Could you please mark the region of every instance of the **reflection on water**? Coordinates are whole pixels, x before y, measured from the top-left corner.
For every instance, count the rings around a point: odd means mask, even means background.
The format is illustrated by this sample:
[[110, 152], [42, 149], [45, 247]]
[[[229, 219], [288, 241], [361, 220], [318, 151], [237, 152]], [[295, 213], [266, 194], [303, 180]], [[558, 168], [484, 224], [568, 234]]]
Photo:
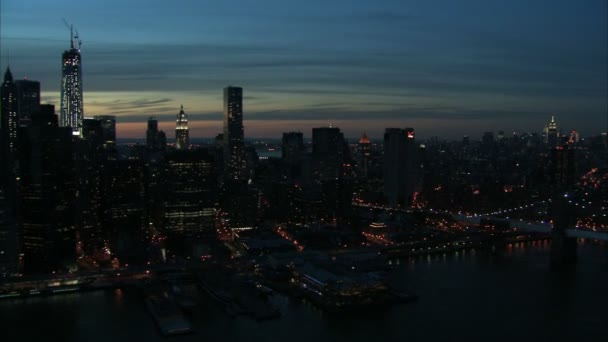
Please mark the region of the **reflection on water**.
[[[214, 301], [203, 295], [198, 298], [200, 305], [187, 315], [197, 330], [195, 334], [169, 338], [173, 341], [212, 341], [223, 340], [266, 341], [271, 340], [308, 341], [347, 340], [354, 342], [388, 340], [403, 341], [466, 340], [474, 341], [519, 340], [568, 340], [581, 339], [577, 332], [584, 332], [584, 340], [603, 340], [607, 334], [605, 322], [608, 300], [605, 287], [608, 282], [608, 244], [582, 240], [579, 244], [579, 259], [575, 268], [564, 272], [556, 272], [549, 267], [550, 241], [515, 243], [496, 250], [471, 250], [390, 260], [395, 267], [390, 276], [391, 283], [396, 287], [411, 290], [421, 296], [417, 302], [393, 307], [388, 309], [345, 314], [325, 314], [310, 303], [277, 295], [272, 301], [284, 314], [279, 320], [256, 322], [243, 317], [229, 318]], [[46, 340], [79, 341], [163, 341], [137, 290], [125, 288], [116, 290], [66, 294], [62, 296], [0, 301], [0, 328], [5, 336], [16, 336], [15, 341]]]

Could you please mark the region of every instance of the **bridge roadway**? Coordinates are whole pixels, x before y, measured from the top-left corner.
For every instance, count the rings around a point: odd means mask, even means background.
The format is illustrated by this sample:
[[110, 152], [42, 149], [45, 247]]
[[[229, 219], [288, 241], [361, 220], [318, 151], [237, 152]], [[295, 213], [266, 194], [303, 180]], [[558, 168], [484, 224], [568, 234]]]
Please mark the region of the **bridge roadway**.
[[[548, 223], [534, 222], [526, 222], [522, 220], [511, 220], [487, 216], [468, 216], [460, 214], [452, 215], [455, 220], [471, 224], [479, 225], [482, 218], [497, 221], [508, 222], [511, 227], [523, 232], [533, 232], [551, 234], [554, 225]], [[576, 227], [574, 227], [565, 230], [566, 237], [591, 239], [608, 241], [608, 233], [577, 229]]]
[[[536, 222], [528, 222], [521, 220], [512, 220], [486, 215], [474, 215], [474, 216], [459, 214], [454, 214], [446, 211], [418, 210], [426, 213], [435, 214], [442, 214], [451, 215], [454, 220], [461, 222], [475, 225], [479, 225], [482, 218], [497, 221], [508, 222], [512, 228], [516, 228], [518, 231], [534, 233], [542, 233], [551, 234], [553, 227], [550, 223]], [[567, 237], [599, 240], [608, 241], [608, 232], [602, 232], [580, 229], [573, 227], [565, 231]], [[413, 213], [415, 210], [408, 209], [387, 207], [385, 206], [365, 204], [357, 203], [353, 203], [354, 206], [365, 208]]]

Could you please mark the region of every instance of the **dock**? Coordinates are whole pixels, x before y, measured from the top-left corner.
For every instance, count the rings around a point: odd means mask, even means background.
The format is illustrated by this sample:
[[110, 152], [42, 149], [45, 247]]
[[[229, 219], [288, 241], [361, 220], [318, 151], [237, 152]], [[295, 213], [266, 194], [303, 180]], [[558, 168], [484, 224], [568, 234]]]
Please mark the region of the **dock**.
[[189, 333], [193, 332], [192, 326], [183, 314], [171, 296], [167, 292], [161, 291], [143, 290], [147, 292], [145, 295], [145, 300], [146, 306], [153, 317], [162, 334], [166, 336]]

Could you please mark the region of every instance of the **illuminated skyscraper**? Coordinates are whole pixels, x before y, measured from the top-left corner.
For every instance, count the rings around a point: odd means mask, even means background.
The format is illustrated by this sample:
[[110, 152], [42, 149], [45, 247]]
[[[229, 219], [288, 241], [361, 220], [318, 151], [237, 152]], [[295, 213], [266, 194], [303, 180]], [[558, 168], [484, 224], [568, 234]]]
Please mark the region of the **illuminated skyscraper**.
[[559, 134], [557, 123], [555, 119], [555, 116], [552, 116], [551, 119], [546, 128], [546, 141], [549, 146], [549, 147], [553, 147], [557, 146], [558, 142]]
[[246, 180], [246, 165], [244, 149], [243, 107], [242, 94], [242, 88], [229, 86], [224, 89], [224, 154], [225, 172], [229, 179], [239, 181]]
[[10, 205], [14, 208], [14, 196], [15, 192], [14, 173], [14, 162], [17, 155], [17, 147], [18, 141], [17, 137], [18, 131], [18, 125], [16, 89], [12, 74], [8, 66], [4, 76], [4, 81], [1, 86], [0, 91], [0, 97], [1, 101], [0, 106], [0, 188], [4, 190]]
[[164, 200], [164, 229], [167, 234], [178, 236], [196, 237], [211, 236], [215, 233], [214, 226], [215, 203], [217, 194], [216, 185], [216, 175], [212, 156], [205, 150], [175, 151], [168, 155], [164, 171], [166, 189]]
[[64, 51], [62, 58], [62, 73], [61, 96], [60, 127], [72, 127], [73, 135], [82, 136], [83, 106], [82, 75], [82, 70], [80, 48], [80, 43], [78, 40], [78, 35], [74, 36], [71, 31], [71, 45], [69, 50]]
[[175, 137], [176, 141], [176, 149], [181, 150], [185, 150], [189, 148], [189, 136], [188, 121], [187, 116], [183, 109], [183, 105], [182, 104], [180, 111], [177, 116], [176, 123]]
[[16, 150], [18, 122], [17, 111], [17, 93], [15, 82], [14, 84], [12, 74], [9, 68], [7, 67], [4, 77], [4, 81], [1, 86], [0, 130], [1, 130], [3, 139], [2, 144], [2, 149], [7, 149], [9, 154], [14, 154]]

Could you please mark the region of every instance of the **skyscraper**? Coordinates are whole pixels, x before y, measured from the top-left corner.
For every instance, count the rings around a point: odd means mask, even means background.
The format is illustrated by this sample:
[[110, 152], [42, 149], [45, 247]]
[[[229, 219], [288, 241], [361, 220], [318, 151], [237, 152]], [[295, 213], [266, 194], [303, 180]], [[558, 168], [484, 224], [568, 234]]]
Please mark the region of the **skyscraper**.
[[0, 191], [0, 279], [16, 273], [17, 267], [17, 247], [18, 243], [16, 222], [11, 212], [5, 208], [10, 207], [1, 188]]
[[369, 161], [371, 154], [371, 142], [369, 138], [367, 136], [365, 132], [364, 132], [358, 143], [360, 158], [361, 156], [363, 176], [367, 179], [368, 173], [368, 167]]
[[102, 143], [105, 148], [113, 147], [116, 142], [116, 117], [112, 115], [99, 115], [94, 117], [99, 121], [101, 126], [102, 132]]
[[552, 116], [550, 121], [546, 127], [546, 141], [550, 148], [551, 147], [555, 147], [558, 145], [558, 141], [559, 133], [557, 123], [555, 119], [555, 116]]
[[282, 140], [282, 158], [285, 163], [292, 165], [298, 164], [301, 162], [302, 156], [304, 152], [303, 135], [301, 132], [289, 132], [283, 133]]
[[14, 84], [12, 74], [8, 66], [4, 76], [4, 80], [0, 89], [1, 102], [0, 113], [0, 130], [2, 133], [2, 148], [8, 152], [6, 153], [14, 154], [16, 150], [18, 125], [17, 108], [17, 93], [15, 82]]
[[71, 127], [74, 135], [82, 136], [83, 104], [82, 77], [82, 70], [80, 48], [80, 43], [77, 35], [75, 36], [71, 33], [71, 45], [69, 50], [64, 51], [62, 58], [62, 73], [61, 96], [60, 126], [65, 127]]
[[312, 141], [313, 147], [312, 154], [316, 176], [316, 179], [321, 181], [330, 180], [334, 180], [341, 177], [343, 173], [343, 162], [347, 159], [348, 148], [342, 132], [336, 127], [312, 128]]
[[153, 150], [157, 148], [158, 144], [157, 142], [158, 136], [158, 122], [156, 118], [154, 117], [149, 117], [148, 122], [147, 120], [146, 141], [146, 145], [149, 150]]
[[106, 234], [105, 238], [110, 242], [111, 248], [121, 261], [137, 263], [143, 261], [138, 259], [147, 238], [147, 224], [145, 208], [145, 166], [143, 160], [133, 159], [118, 159], [105, 161], [103, 172], [101, 176], [101, 214], [102, 231]]
[[18, 221], [25, 259], [25, 273], [63, 270], [66, 264], [75, 263], [76, 236], [74, 218], [76, 191], [74, 171], [74, 158], [71, 129], [59, 127], [53, 105], [45, 105], [29, 126], [20, 130], [19, 146]]
[[82, 128], [83, 139], [96, 149], [101, 147], [103, 143], [103, 132], [100, 120], [93, 118], [88, 117], [83, 119], [83, 130]]
[[20, 127], [27, 127], [32, 121], [34, 115], [38, 114], [40, 107], [40, 83], [36, 81], [24, 79], [15, 81], [17, 93], [17, 111], [18, 123]]
[[181, 150], [188, 149], [190, 144], [189, 139], [189, 134], [187, 114], [183, 111], [183, 106], [182, 104], [180, 111], [177, 116], [176, 123], [175, 137], [176, 141], [176, 149]]
[[383, 163], [384, 193], [387, 200], [390, 205], [404, 204], [406, 205], [410, 203], [417, 180], [416, 155], [415, 136], [413, 128], [407, 128], [403, 129], [397, 128], [386, 128], [384, 136], [384, 159]]
[[224, 141], [224, 160], [225, 172], [229, 180], [242, 181], [246, 180], [246, 165], [244, 149], [243, 107], [242, 96], [243, 90], [239, 87], [227, 86], [224, 90], [224, 133], [223, 137]]
[[18, 141], [17, 137], [18, 131], [17, 100], [16, 87], [10, 69], [7, 67], [4, 77], [4, 80], [0, 88], [0, 184], [0, 188], [4, 190], [7, 197], [7, 201], [13, 209], [14, 207], [14, 162], [17, 155], [17, 147]]
[[215, 211], [214, 207], [217, 200], [216, 179], [214, 164], [212, 155], [206, 150], [197, 149], [188, 151], [175, 151], [168, 155], [164, 171], [166, 186], [164, 201], [164, 228], [166, 233], [171, 235], [194, 237], [210, 236], [214, 234], [214, 217]]
[[164, 151], [166, 147], [166, 136], [164, 131], [158, 129], [158, 120], [154, 117], [149, 117], [147, 122], [146, 139], [146, 145], [148, 150], [153, 151]]

